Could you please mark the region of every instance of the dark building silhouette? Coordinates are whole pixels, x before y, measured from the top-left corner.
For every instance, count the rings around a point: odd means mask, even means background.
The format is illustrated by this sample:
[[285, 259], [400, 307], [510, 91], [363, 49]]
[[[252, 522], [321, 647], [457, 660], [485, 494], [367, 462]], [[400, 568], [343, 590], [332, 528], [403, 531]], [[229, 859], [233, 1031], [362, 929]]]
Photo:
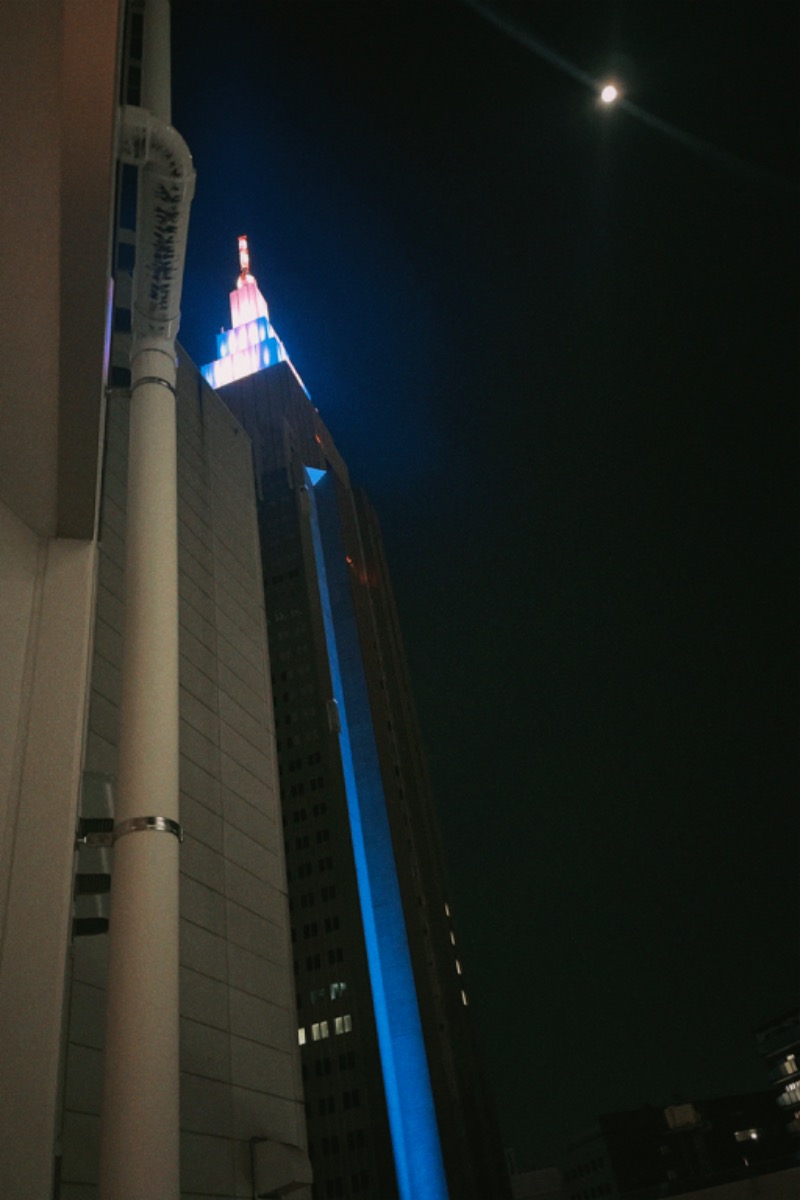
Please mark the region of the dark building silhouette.
[[777, 1172], [792, 1166], [790, 1137], [784, 1129], [770, 1092], [759, 1092], [660, 1107], [646, 1106], [636, 1110], [602, 1115], [591, 1129], [570, 1141], [561, 1160], [566, 1196], [571, 1200], [600, 1200], [604, 1197], [628, 1197], [642, 1200], [685, 1193]]
[[786, 1123], [786, 1130], [794, 1137], [795, 1153], [800, 1160], [800, 1010], [795, 1009], [768, 1022], [756, 1032], [757, 1047], [767, 1066], [769, 1080], [773, 1085], [776, 1104]]

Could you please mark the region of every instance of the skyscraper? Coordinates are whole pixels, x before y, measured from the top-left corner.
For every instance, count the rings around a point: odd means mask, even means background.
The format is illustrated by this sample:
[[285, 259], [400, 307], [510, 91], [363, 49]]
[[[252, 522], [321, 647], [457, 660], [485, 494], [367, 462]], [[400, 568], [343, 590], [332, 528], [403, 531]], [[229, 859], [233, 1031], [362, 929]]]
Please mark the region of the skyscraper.
[[253, 443], [297, 990], [298, 1022], [311, 1153], [318, 1199], [340, 1196], [486, 1197], [505, 1194], [505, 1174], [470, 1028], [467, 991], [395, 608], [377, 519], [365, 496], [351, 486], [347, 468], [270, 322], [268, 308], [250, 268], [248, 241], [240, 239], [240, 274], [231, 296], [232, 328], [218, 336], [218, 359], [201, 370], [248, 432]]

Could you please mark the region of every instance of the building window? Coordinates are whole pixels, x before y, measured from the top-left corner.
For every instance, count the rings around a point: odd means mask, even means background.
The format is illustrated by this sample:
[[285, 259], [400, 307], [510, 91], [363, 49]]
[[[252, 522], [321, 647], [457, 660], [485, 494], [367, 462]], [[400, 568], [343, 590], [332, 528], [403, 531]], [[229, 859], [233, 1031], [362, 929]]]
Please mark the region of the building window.
[[329, 1037], [329, 1025], [328, 1021], [323, 1021], [312, 1024], [311, 1029], [313, 1041], [323, 1040]]
[[306, 1044], [306, 1031], [304, 1027], [300, 1027], [298, 1030], [298, 1044], [302, 1046]]
[[336, 1017], [334, 1022], [335, 1026], [335, 1034], [338, 1035], [352, 1031], [352, 1019], [350, 1014], [344, 1014], [346, 1015]]

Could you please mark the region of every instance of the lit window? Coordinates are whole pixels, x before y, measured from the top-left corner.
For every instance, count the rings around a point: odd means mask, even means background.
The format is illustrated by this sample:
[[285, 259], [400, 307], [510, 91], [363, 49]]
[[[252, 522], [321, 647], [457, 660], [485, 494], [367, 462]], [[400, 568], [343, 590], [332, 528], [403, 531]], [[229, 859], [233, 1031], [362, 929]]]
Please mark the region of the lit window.
[[306, 1031], [304, 1027], [300, 1027], [298, 1030], [298, 1044], [302, 1046], [306, 1043]]
[[468, 1005], [468, 999], [466, 993], [462, 988], [461, 993], [461, 997], [463, 1005], [466, 1006]]
[[444, 909], [446, 916], [450, 917], [451, 914], [450, 911], [449, 905], [445, 902]]
[[456, 970], [458, 975], [462, 975], [462, 968], [460, 963], [458, 959], [456, 959], [455, 962]]
[[456, 942], [455, 935], [453, 931], [451, 929], [450, 934], [450, 940], [452, 945], [455, 946]]
[[340, 997], [346, 990], [347, 986], [346, 982], [335, 982], [330, 985], [330, 998], [334, 1000]]
[[350, 1014], [346, 1014], [335, 1018], [335, 1032], [337, 1035], [349, 1032], [352, 1030], [352, 1019]]
[[316, 1041], [324, 1039], [329, 1036], [329, 1026], [327, 1021], [322, 1021], [313, 1024], [311, 1028], [312, 1032], [312, 1039]]
[[752, 1140], [758, 1140], [759, 1136], [759, 1130], [755, 1127], [735, 1132], [735, 1138], [737, 1142], [744, 1142]]

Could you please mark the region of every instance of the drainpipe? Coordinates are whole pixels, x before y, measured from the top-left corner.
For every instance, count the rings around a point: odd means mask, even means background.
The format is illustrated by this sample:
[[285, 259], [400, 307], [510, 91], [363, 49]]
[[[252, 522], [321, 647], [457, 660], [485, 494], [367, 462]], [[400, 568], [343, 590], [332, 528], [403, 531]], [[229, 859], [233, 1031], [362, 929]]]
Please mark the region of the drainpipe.
[[152, 54], [144, 72], [155, 70], [156, 86], [143, 88], [143, 97], [163, 111], [126, 107], [121, 112], [121, 161], [140, 167], [132, 323], [130, 430], [125, 583], [126, 603], [109, 945], [108, 995], [101, 1122], [100, 1193], [102, 1200], [180, 1200], [179, 1084], [179, 736], [176, 400], [176, 339], [190, 204], [195, 184], [191, 156], [180, 135], [168, 124], [168, 41], [162, 42], [169, 15], [166, 0], [148, 0], [144, 30], [150, 21], [151, 43], [166, 61], [166, 85]]

